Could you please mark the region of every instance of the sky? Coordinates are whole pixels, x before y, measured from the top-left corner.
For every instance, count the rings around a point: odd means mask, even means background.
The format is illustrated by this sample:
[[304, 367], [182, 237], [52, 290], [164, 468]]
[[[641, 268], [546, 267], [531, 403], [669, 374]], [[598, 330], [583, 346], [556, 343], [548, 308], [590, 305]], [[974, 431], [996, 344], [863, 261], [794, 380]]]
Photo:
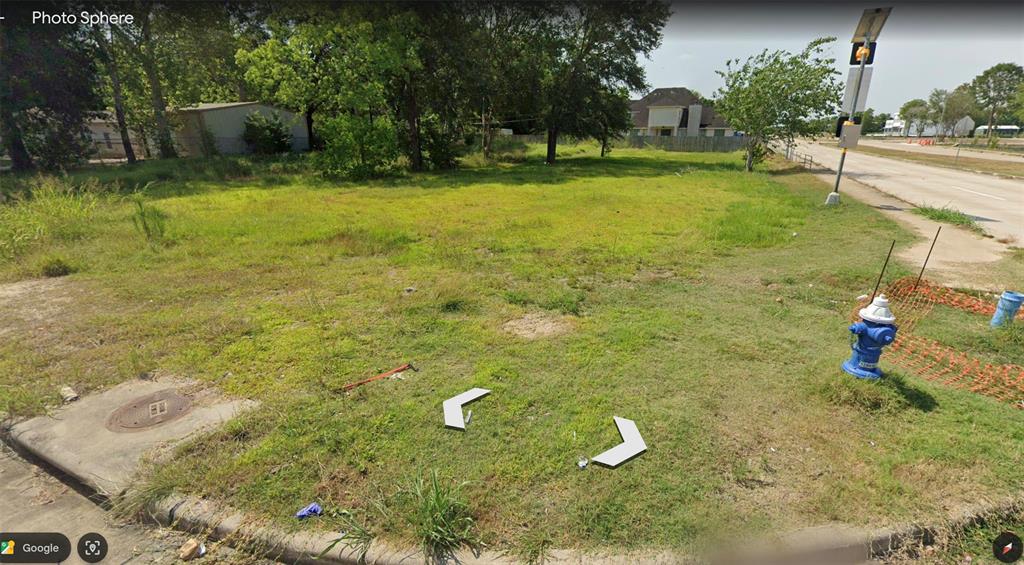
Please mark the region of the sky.
[[790, 2], [768, 1], [748, 3], [723, 0], [716, 2], [677, 2], [672, 5], [673, 14], [665, 28], [663, 43], [644, 64], [652, 88], [684, 86], [709, 97], [724, 83], [714, 71], [724, 69], [727, 59], [744, 59], [765, 49], [798, 52], [813, 38], [828, 36], [837, 37], [830, 50], [845, 83], [848, 70], [852, 34], [865, 8], [894, 7], [879, 36], [867, 105], [879, 112], [896, 113], [905, 101], [915, 98], [925, 98], [935, 88], [951, 90], [997, 63], [1010, 62], [1024, 65], [1024, 2], [885, 2], [874, 4], [843, 2]]

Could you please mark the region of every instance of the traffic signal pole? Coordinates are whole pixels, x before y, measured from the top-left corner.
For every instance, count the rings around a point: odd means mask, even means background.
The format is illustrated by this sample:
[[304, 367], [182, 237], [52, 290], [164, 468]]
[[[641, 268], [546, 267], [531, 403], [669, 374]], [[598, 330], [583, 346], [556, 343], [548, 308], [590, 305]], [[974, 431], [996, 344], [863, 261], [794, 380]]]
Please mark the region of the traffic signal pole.
[[[856, 124], [853, 120], [857, 109], [857, 105], [867, 59], [870, 54], [871, 36], [865, 36], [864, 45], [857, 52], [860, 61], [860, 65], [853, 95], [849, 118], [843, 124], [843, 126]], [[838, 167], [833, 191], [827, 197], [825, 205], [836, 205], [840, 204], [839, 186], [845, 160], [848, 149], [844, 147], [842, 150]]]

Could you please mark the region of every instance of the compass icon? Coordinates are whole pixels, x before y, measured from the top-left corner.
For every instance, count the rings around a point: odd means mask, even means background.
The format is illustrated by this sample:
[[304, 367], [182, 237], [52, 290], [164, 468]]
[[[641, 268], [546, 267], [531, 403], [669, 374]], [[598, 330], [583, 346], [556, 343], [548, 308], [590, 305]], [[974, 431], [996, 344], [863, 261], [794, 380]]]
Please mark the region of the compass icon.
[[1024, 545], [1020, 537], [1011, 532], [1003, 532], [993, 540], [993, 554], [996, 559], [1003, 563], [1013, 563], [1020, 559], [1024, 550]]

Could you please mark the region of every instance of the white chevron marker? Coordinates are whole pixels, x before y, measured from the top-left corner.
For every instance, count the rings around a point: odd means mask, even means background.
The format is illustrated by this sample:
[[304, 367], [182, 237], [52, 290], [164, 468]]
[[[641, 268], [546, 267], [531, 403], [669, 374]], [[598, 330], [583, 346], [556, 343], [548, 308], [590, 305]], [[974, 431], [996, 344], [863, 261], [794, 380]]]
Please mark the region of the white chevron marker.
[[647, 447], [634, 421], [616, 416], [612, 417], [623, 441], [618, 445], [592, 458], [592, 461], [613, 468], [644, 452]]
[[443, 408], [445, 424], [448, 427], [458, 429], [465, 430], [465, 422], [462, 410], [462, 406], [478, 399], [490, 393], [490, 390], [479, 388], [474, 388], [455, 396], [443, 402]]

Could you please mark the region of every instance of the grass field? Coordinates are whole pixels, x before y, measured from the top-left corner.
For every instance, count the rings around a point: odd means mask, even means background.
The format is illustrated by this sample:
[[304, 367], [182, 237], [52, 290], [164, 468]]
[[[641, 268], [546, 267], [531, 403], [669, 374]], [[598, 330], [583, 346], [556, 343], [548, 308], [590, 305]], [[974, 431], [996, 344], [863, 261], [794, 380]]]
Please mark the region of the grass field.
[[1024, 159], [1019, 163], [1015, 162], [972, 157], [962, 155], [954, 161], [954, 158], [946, 155], [934, 155], [895, 149], [889, 149], [864, 145], [859, 145], [855, 151], [879, 156], [906, 160], [925, 164], [965, 170], [996, 174], [1013, 177], [1024, 177]]
[[[838, 369], [849, 351], [848, 316], [856, 295], [869, 291], [892, 238], [906, 246], [913, 238], [872, 209], [853, 201], [828, 209], [821, 205], [827, 187], [799, 168], [773, 162], [756, 174], [744, 174], [740, 155], [618, 150], [604, 160], [583, 146], [566, 148], [557, 166], [545, 166], [535, 147], [525, 160], [355, 184], [328, 181], [307, 173], [302, 160], [262, 163], [228, 160], [157, 163], [74, 175], [67, 182], [86, 184], [71, 196], [53, 186], [37, 200], [6, 207], [7, 257], [0, 260], [0, 280], [21, 281], [63, 264], [72, 275], [40, 282], [26, 302], [36, 321], [33, 332], [7, 332], [0, 341], [1, 409], [20, 416], [41, 413], [65, 383], [84, 393], [150, 372], [193, 378], [232, 394], [261, 400], [262, 407], [183, 447], [149, 476], [148, 496], [176, 489], [221, 499], [286, 525], [301, 506], [318, 499], [334, 514], [301, 527], [349, 529], [346, 509], [373, 535], [416, 543], [422, 506], [415, 487], [433, 471], [457, 485], [480, 538], [489, 546], [529, 557], [548, 547], [659, 547], [688, 549], [741, 530], [787, 529], [835, 520], [864, 525], [927, 519], [1024, 486], [1024, 414], [984, 397], [919, 381], [895, 371], [880, 384], [857, 382]], [[635, 419], [650, 450], [618, 469], [577, 469], [576, 462], [619, 443], [612, 416]], [[475, 385], [494, 392], [473, 405], [474, 416], [465, 433], [443, 428], [440, 402]], [[421, 370], [342, 393], [342, 386], [410, 360]], [[0, 328], [23, 324], [14, 311], [0, 312]], [[887, 279], [909, 273], [902, 265], [891, 265]], [[138, 197], [124, 196], [133, 186], [146, 187]]]

